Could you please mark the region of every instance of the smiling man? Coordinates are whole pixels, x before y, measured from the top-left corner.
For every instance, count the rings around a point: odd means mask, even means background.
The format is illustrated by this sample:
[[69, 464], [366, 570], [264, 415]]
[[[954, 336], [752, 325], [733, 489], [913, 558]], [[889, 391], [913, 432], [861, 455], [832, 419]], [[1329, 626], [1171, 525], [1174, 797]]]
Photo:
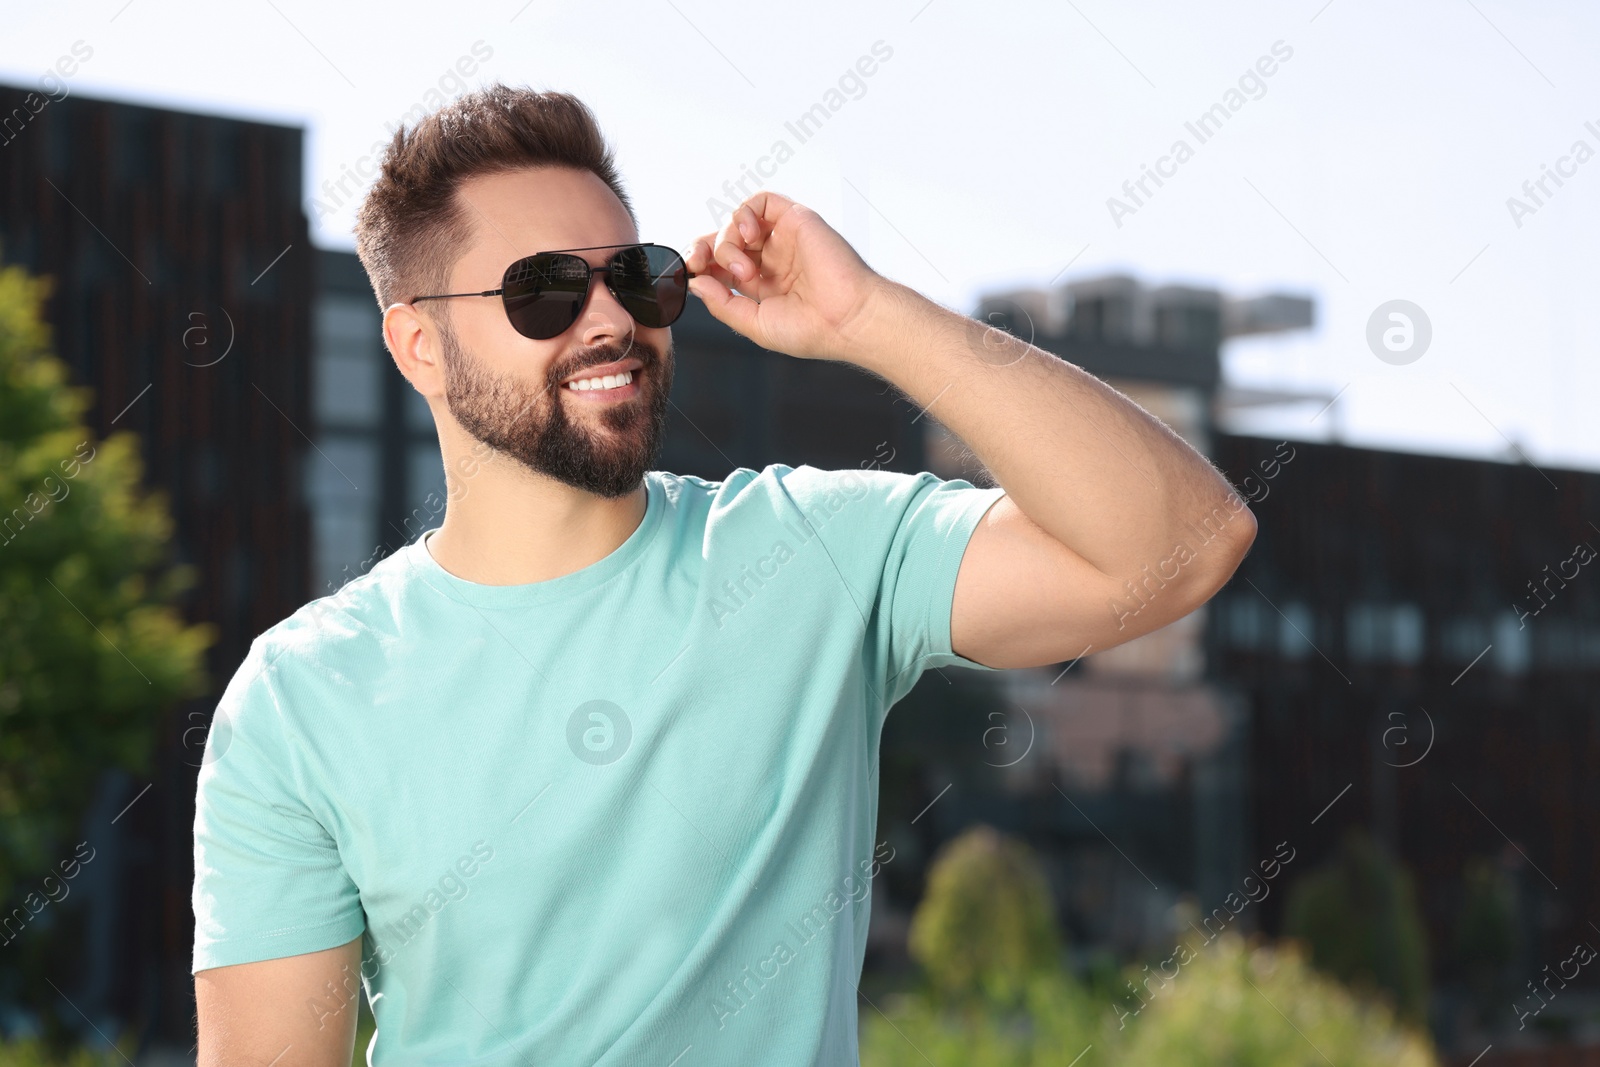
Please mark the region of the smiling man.
[[[1065, 361], [946, 309], [873, 272], [817, 213], [770, 191], [749, 197], [722, 228], [676, 251], [645, 241], [594, 117], [572, 96], [491, 86], [396, 134], [358, 221], [358, 249], [377, 294], [388, 352], [434, 413], [450, 491], [443, 524], [259, 636], [224, 693], [199, 780], [195, 826], [195, 971], [201, 1065], [349, 1063], [361, 984], [376, 1014], [372, 1064], [833, 1065], [856, 1063], [857, 997], [874, 875], [894, 856], [876, 844], [878, 741], [887, 712], [929, 667], [1008, 668], [1052, 664], [1129, 640], [1189, 613], [1226, 583], [1255, 537], [1251, 512], [1207, 460], [1127, 398]], [[738, 469], [716, 482], [654, 470], [676, 357], [669, 330], [691, 292], [721, 321], [765, 347], [798, 358], [846, 361], [893, 384], [961, 437], [998, 480], [998, 488], [878, 470]], [[1122, 605], [1133, 587], [1144, 605], [1131, 620]]]

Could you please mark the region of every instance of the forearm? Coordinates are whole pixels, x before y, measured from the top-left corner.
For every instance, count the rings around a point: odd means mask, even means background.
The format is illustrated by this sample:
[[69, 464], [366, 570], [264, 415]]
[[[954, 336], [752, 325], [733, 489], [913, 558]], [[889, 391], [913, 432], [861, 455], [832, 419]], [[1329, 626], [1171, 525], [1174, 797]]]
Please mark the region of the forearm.
[[[1234, 491], [1208, 460], [1142, 408], [1089, 373], [1014, 336], [937, 305], [904, 286], [887, 282], [849, 334], [847, 359], [893, 383], [967, 444], [1027, 518], [1103, 573], [1120, 580], [1170, 556], [1179, 542], [1194, 547], [1217, 537], [1195, 537], [1202, 523], [1220, 508], [1227, 519], [1222, 539], [1231, 551], [1215, 552], [1218, 568], [1230, 573], [1238, 555], [1231, 549], [1253, 537], [1254, 522], [1247, 509], [1227, 506]], [[1202, 579], [1206, 570], [1200, 550], [1190, 572]]]

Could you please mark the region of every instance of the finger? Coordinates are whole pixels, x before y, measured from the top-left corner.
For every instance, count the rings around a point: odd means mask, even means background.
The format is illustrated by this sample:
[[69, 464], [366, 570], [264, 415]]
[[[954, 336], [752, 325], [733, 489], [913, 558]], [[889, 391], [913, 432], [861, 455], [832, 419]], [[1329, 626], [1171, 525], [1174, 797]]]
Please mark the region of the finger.
[[690, 242], [685, 255], [685, 264], [691, 272], [700, 273], [709, 269], [712, 264], [712, 245], [716, 235], [712, 233], [696, 237]]
[[713, 278], [726, 287], [737, 290], [743, 284], [740, 280], [716, 263], [712, 262], [704, 269], [693, 272], [696, 277], [708, 277]]
[[702, 275], [690, 280], [689, 289], [699, 297], [713, 316], [736, 331], [760, 344], [762, 340], [757, 334], [758, 301], [736, 293], [715, 278], [706, 275]]
[[744, 250], [744, 240], [739, 231], [735, 216], [731, 217], [718, 233], [713, 248], [713, 256], [716, 262], [726, 269], [742, 282], [753, 282], [759, 274], [758, 261]]
[[742, 206], [748, 207], [760, 219], [765, 231], [770, 232], [787, 212], [797, 206], [794, 201], [780, 193], [767, 190], [760, 190], [745, 201]]
[[685, 265], [693, 275], [713, 277], [727, 288], [737, 288], [739, 281], [711, 257], [711, 246], [714, 235], [708, 234], [694, 239], [689, 245], [684, 258]]
[[743, 239], [745, 248], [749, 250], [759, 250], [764, 246], [766, 234], [762, 221], [747, 201], [738, 207], [734, 213], [734, 220]]

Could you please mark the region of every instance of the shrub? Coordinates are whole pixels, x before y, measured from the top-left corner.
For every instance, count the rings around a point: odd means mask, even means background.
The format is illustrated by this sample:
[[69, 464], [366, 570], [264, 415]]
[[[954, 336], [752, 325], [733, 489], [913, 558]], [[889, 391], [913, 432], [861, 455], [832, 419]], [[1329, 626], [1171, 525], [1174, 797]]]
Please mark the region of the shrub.
[[1425, 1020], [1428, 1000], [1428, 968], [1426, 936], [1410, 878], [1400, 865], [1385, 854], [1365, 833], [1353, 829], [1346, 834], [1338, 851], [1327, 863], [1291, 886], [1286, 904], [1285, 935], [1305, 941], [1313, 964], [1362, 993], [1389, 996], [1401, 1019], [1418, 1026]]
[[1231, 931], [1196, 950], [1195, 958], [1127, 1029], [1125, 1042], [1111, 1061], [1133, 1065], [1159, 1064], [1174, 1067], [1323, 1067], [1330, 1062], [1345, 1067], [1431, 1067], [1435, 1062], [1428, 1040], [1399, 1023], [1386, 1004], [1359, 999], [1343, 986], [1312, 971], [1294, 943], [1274, 948], [1248, 945]]
[[1472, 859], [1466, 866], [1464, 874], [1464, 899], [1455, 931], [1454, 947], [1462, 978], [1481, 1019], [1486, 1022], [1505, 1012], [1504, 1003], [1513, 998], [1508, 969], [1518, 949], [1514, 890], [1510, 880], [1502, 870], [1484, 859]]
[[986, 1001], [995, 1004], [1013, 1004], [1024, 994], [1029, 976], [1059, 970], [1061, 937], [1048, 884], [1027, 845], [980, 824], [941, 847], [931, 867], [927, 890], [912, 919], [908, 946], [911, 956], [921, 964], [937, 997], [946, 1002]]
[[[0, 1040], [0, 1067], [106, 1067], [127, 1062], [123, 1053], [116, 1050], [93, 1051], [81, 1047], [58, 1053], [53, 1051], [45, 1041], [35, 1038], [23, 1038], [12, 1040]], [[131, 1054], [134, 1045], [131, 1040], [124, 1040], [121, 1047]]]
[[[1058, 971], [1036, 971], [1020, 981], [1019, 1007], [1009, 1010], [991, 1006], [986, 1010], [961, 1013], [951, 1012], [933, 997], [921, 994], [903, 995], [884, 1001], [882, 1014], [873, 1006], [862, 1007], [860, 1018], [860, 1061], [863, 1067], [983, 1067], [1068, 1067], [1091, 1043], [1098, 1049], [1110, 1048], [1115, 1036], [1106, 1007], [1090, 998], [1070, 977]], [[1085, 1057], [1078, 1067], [1109, 1061]]]

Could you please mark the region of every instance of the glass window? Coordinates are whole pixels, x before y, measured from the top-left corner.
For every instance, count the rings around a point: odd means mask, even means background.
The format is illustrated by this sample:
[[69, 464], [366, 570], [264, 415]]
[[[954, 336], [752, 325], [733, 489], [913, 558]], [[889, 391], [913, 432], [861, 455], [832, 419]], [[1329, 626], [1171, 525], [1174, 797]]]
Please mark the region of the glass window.
[[414, 540], [424, 531], [442, 524], [447, 496], [447, 488], [441, 452], [436, 442], [414, 442], [408, 449], [407, 489], [406, 496], [407, 511], [403, 526], [407, 539]]
[[313, 597], [327, 595], [363, 571], [363, 562], [372, 556], [375, 545], [379, 483], [378, 450], [374, 442], [358, 436], [324, 435], [315, 449], [306, 450], [304, 483], [313, 524]]
[[1280, 605], [1282, 613], [1279, 617], [1279, 645], [1281, 654], [1287, 659], [1301, 659], [1312, 653], [1315, 639], [1315, 627], [1313, 615], [1308, 605], [1297, 601], [1289, 601]]
[[313, 400], [315, 416], [319, 424], [375, 427], [380, 420], [383, 369], [380, 325], [370, 302], [352, 297], [325, 297], [316, 301], [313, 327], [315, 347]]
[[1236, 647], [1248, 649], [1258, 649], [1268, 643], [1266, 638], [1270, 621], [1264, 617], [1264, 613], [1276, 614], [1252, 591], [1249, 597], [1238, 595], [1229, 598], [1225, 611], [1218, 613], [1219, 620], [1226, 618], [1226, 635], [1229, 643]]
[[1494, 666], [1503, 673], [1515, 675], [1526, 671], [1530, 657], [1529, 631], [1513, 611], [1503, 611], [1495, 615], [1493, 629], [1493, 647], [1489, 657]]
[[1373, 662], [1416, 663], [1421, 657], [1423, 642], [1423, 616], [1419, 605], [1408, 603], [1355, 603], [1348, 608], [1346, 616], [1346, 647], [1351, 657], [1358, 661]]
[[1459, 616], [1446, 620], [1440, 627], [1439, 644], [1442, 655], [1451, 661], [1465, 664], [1473, 661], [1484, 652], [1491, 642], [1489, 627], [1484, 620], [1473, 616]]
[[436, 426], [430, 409], [427, 402], [417, 390], [408, 382], [404, 384], [406, 420], [408, 430], [435, 432]]

